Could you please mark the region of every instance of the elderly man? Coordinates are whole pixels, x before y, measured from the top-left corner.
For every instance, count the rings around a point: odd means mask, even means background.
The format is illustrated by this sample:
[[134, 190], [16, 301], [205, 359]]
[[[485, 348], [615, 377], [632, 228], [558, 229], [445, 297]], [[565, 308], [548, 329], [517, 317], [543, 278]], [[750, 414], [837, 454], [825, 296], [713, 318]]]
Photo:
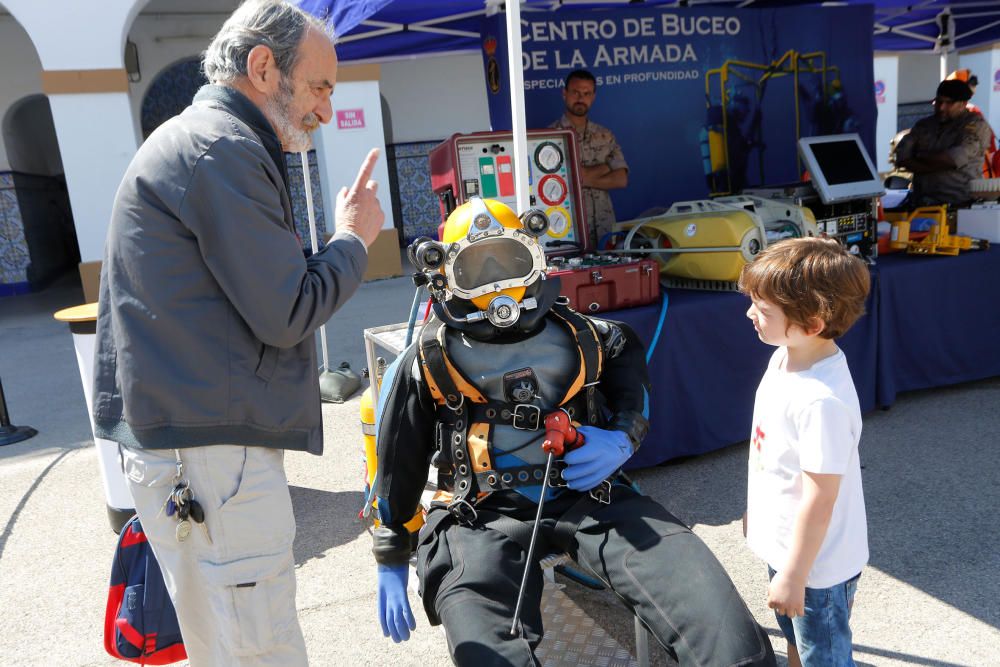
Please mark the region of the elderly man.
[[326, 247], [305, 260], [295, 235], [282, 151], [300, 151], [309, 146], [309, 132], [329, 120], [338, 61], [325, 25], [282, 0], [250, 0], [225, 22], [204, 55], [204, 70], [211, 84], [201, 89], [188, 109], [156, 130], [137, 152], [116, 195], [102, 272], [95, 366], [94, 414], [96, 435], [121, 444], [124, 468], [138, 514], [164, 575], [192, 665], [307, 665], [305, 645], [296, 614], [293, 545], [295, 521], [283, 466], [283, 450], [323, 451], [314, 332], [356, 291], [367, 264], [367, 247], [375, 240], [384, 219], [370, 176], [378, 154], [370, 152], [354, 184], [336, 197], [336, 233]]
[[612, 231], [616, 221], [614, 210], [608, 190], [626, 187], [628, 182], [628, 165], [613, 133], [608, 129], [590, 120], [588, 116], [596, 95], [596, 79], [588, 70], [575, 70], [566, 77], [562, 94], [566, 112], [549, 127], [556, 128], [572, 128], [577, 136], [581, 154], [581, 178], [586, 219], [590, 227], [591, 243], [595, 248], [603, 237]]
[[966, 106], [973, 93], [966, 82], [950, 78], [939, 84], [934, 101], [935, 113], [918, 121], [911, 130], [897, 145], [895, 155], [895, 166], [913, 172], [913, 204], [917, 206], [943, 204], [955, 207], [966, 205], [971, 201], [970, 182], [981, 177], [983, 157], [989, 145], [992, 130], [981, 115], [969, 111]]

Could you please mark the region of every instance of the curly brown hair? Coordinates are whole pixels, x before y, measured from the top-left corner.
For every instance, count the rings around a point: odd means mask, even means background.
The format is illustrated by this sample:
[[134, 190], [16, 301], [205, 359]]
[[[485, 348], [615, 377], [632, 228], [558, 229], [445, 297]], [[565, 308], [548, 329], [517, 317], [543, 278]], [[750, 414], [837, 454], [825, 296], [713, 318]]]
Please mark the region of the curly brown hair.
[[743, 267], [738, 285], [741, 292], [753, 298], [764, 300], [781, 308], [789, 323], [806, 330], [816, 317], [825, 324], [820, 336], [829, 339], [835, 339], [843, 335], [864, 312], [865, 302], [870, 289], [870, 274], [864, 262], [851, 254], [838, 241], [828, 238], [796, 238], [782, 241], [768, 247], [752, 262]]

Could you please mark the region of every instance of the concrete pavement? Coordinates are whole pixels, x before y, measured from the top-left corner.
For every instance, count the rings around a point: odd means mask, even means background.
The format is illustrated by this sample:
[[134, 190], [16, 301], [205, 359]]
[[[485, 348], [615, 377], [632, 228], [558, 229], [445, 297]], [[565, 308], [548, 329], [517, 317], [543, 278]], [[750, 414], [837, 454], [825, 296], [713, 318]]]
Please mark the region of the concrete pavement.
[[[1000, 665], [1000, 525], [995, 518], [1000, 496], [996, 443], [1000, 434], [1000, 377], [985, 381], [903, 395], [891, 410], [866, 414], [861, 448], [872, 558], [860, 582], [854, 613], [855, 659], [862, 665]], [[82, 302], [82, 293], [71, 278], [41, 293], [0, 299], [0, 373], [13, 423], [37, 428], [38, 436], [0, 451], [0, 665], [121, 665], [102, 651], [102, 627], [111, 555], [117, 537], [109, 530], [71, 337], [66, 326], [50, 318], [53, 311]], [[362, 461], [357, 397], [342, 405], [324, 404], [326, 452], [322, 458], [291, 452], [286, 462], [297, 516], [298, 608], [313, 665], [450, 665], [442, 631], [428, 626], [416, 597], [412, 598], [419, 625], [413, 640], [399, 646], [382, 637], [375, 616], [375, 580], [368, 533], [356, 517], [361, 504]], [[746, 442], [713, 453], [638, 472], [641, 487], [694, 527], [726, 567], [753, 612], [770, 633], [781, 662], [785, 647], [772, 614], [765, 608], [766, 570], [744, 545], [740, 531], [745, 492]], [[405, 320], [413, 293], [408, 279], [369, 282], [327, 327], [332, 366], [347, 359], [356, 370], [363, 366], [362, 328]], [[626, 647], [632, 644], [632, 620], [606, 595], [571, 586], [564, 590]], [[671, 664], [660, 649], [653, 648], [654, 664]]]

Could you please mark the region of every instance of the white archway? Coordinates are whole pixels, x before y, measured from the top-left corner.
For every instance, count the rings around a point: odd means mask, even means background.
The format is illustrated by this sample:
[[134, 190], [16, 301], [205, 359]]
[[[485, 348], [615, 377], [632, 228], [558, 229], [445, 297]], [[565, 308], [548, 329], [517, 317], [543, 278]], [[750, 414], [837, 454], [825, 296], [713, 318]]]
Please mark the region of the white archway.
[[29, 35], [38, 52], [44, 71], [85, 71], [123, 68], [125, 38], [134, 19], [150, 0], [103, 0], [99, 3], [77, 2], [61, 3], [56, 12], [50, 4], [33, 0], [4, 0], [3, 4]]
[[84, 263], [96, 265], [101, 258], [114, 195], [122, 176], [138, 145], [129, 99], [128, 82], [124, 67], [124, 47], [126, 34], [134, 19], [149, 0], [104, 0], [100, 3], [62, 3], [56, 12], [50, 4], [29, 0], [3, 0], [4, 6], [24, 29], [36, 49], [41, 66], [42, 91], [47, 95], [65, 175], [81, 257]]
[[190, 56], [179, 60], [164, 68], [153, 78], [139, 102], [139, 119], [143, 141], [158, 126], [181, 111], [189, 105], [198, 89], [207, 82], [201, 71], [201, 61], [197, 56]]
[[0, 74], [0, 230], [0, 237], [7, 245], [0, 259], [0, 290], [7, 293], [36, 290], [69, 269], [75, 269], [80, 256], [63, 174], [63, 167], [50, 104], [40, 85], [40, 60], [30, 37], [17, 20], [0, 4], [0, 61], [5, 62]]
[[150, 0], [136, 17], [128, 31], [128, 40], [134, 44], [141, 73], [131, 77], [129, 87], [137, 137], [141, 142], [144, 134], [142, 127], [142, 103], [146, 98], [150, 88], [160, 77], [179, 63], [199, 58], [223, 23], [240, 4], [241, 0]]
[[7, 257], [8, 282], [23, 283], [31, 290], [37, 289], [76, 266], [80, 258], [77, 240], [67, 193], [59, 149], [48, 98], [41, 94], [34, 94], [19, 100], [9, 107], [0, 124], [10, 170], [4, 181], [6, 200], [0, 213], [10, 241], [15, 247], [15, 252]]

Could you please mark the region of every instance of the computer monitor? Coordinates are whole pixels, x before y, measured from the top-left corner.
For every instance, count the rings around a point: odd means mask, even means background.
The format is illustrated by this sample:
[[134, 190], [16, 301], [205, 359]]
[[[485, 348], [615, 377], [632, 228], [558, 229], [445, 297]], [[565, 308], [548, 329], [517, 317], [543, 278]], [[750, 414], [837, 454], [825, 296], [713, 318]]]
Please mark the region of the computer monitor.
[[823, 203], [827, 204], [854, 199], [879, 196], [884, 194], [884, 189], [877, 172], [857, 133], [800, 138], [799, 149], [815, 187]]

